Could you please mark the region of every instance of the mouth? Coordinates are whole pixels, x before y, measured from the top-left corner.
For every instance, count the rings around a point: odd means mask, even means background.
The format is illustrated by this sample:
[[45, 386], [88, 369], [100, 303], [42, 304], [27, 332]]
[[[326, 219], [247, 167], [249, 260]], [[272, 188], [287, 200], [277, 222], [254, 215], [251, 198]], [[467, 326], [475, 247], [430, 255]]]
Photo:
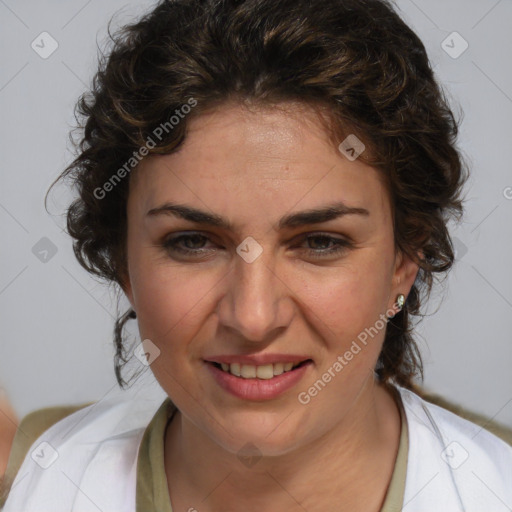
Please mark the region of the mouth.
[[270, 380], [283, 374], [293, 372], [302, 367], [312, 362], [312, 358], [300, 361], [296, 361], [272, 363], [261, 365], [257, 365], [234, 363], [220, 363], [212, 361], [205, 361], [205, 362], [226, 373], [242, 379], [251, 379]]
[[[250, 359], [254, 362], [255, 357], [244, 357], [245, 361], [240, 362], [241, 357], [229, 356], [218, 357], [219, 361], [204, 361], [206, 367], [221, 389], [242, 400], [261, 401], [276, 399], [287, 391], [298, 385], [314, 364], [313, 359], [306, 359], [291, 361], [284, 360], [293, 358], [288, 356], [277, 356], [285, 362], [275, 362], [275, 356], [265, 356], [266, 361], [262, 361], [263, 357], [259, 357], [259, 365], [248, 364]], [[267, 362], [272, 357], [273, 362]], [[236, 357], [237, 362], [233, 362]]]

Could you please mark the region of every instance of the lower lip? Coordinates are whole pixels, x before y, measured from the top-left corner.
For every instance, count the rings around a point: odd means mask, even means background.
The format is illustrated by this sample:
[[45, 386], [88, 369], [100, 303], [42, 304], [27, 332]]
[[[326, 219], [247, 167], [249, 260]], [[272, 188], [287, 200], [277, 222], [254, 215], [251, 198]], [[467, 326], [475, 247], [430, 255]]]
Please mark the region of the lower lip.
[[269, 379], [261, 379], [255, 378], [247, 379], [235, 376], [230, 373], [226, 372], [210, 363], [206, 362], [207, 366], [212, 373], [217, 382], [222, 388], [239, 398], [246, 400], [267, 400], [275, 398], [294, 386], [304, 375], [312, 361], [308, 362], [295, 369]]

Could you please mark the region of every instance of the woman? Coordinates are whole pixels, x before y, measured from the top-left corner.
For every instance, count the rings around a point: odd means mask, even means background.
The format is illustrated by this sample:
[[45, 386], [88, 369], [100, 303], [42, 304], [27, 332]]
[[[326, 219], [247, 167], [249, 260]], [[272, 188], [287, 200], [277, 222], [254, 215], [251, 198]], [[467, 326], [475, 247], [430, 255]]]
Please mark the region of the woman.
[[132, 306], [115, 324], [116, 374], [121, 387], [127, 384], [120, 371], [133, 352], [123, 338], [123, 326], [136, 317], [142, 343], [133, 353], [148, 364], [168, 397], [156, 413], [140, 401], [118, 403], [102, 402], [81, 408], [52, 425], [34, 444], [17, 472], [4, 512], [46, 510], [178, 511], [275, 510], [426, 511], [505, 511], [512, 506], [512, 448], [490, 432], [420, 398], [413, 381], [422, 368], [412, 334], [412, 320], [429, 294], [436, 276], [448, 272], [454, 259], [447, 221], [462, 214], [461, 192], [466, 176], [455, 142], [458, 127], [431, 70], [423, 44], [385, 0], [279, 0], [182, 0], [160, 3], [147, 16], [118, 34], [95, 79], [93, 92], [78, 103], [85, 127], [79, 155], [64, 173], [78, 185], [79, 196], [68, 211], [68, 226], [79, 262], [92, 273], [119, 285]]

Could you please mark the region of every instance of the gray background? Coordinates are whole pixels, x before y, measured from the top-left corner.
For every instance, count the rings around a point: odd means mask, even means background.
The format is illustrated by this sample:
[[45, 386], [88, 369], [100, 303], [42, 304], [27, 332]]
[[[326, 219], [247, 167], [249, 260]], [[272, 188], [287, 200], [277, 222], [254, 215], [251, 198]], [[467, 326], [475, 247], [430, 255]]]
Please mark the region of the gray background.
[[[2, 243], [0, 253], [0, 381], [20, 416], [42, 406], [94, 401], [120, 394], [113, 372], [112, 328], [117, 305], [113, 291], [90, 277], [75, 260], [69, 237], [61, 230], [65, 225], [63, 212], [71, 197], [64, 186], [55, 187], [49, 201], [50, 216], [43, 207], [43, 197], [51, 183], [73, 158], [67, 132], [74, 126], [73, 107], [78, 97], [89, 84], [96, 67], [97, 43], [103, 48], [108, 20], [118, 10], [114, 28], [143, 13], [153, 2], [117, 0], [20, 1], [0, 0], [0, 37], [2, 57], [0, 70], [1, 148], [0, 226]], [[471, 167], [472, 177], [467, 186], [466, 218], [460, 226], [452, 226], [458, 262], [447, 280], [432, 296], [427, 316], [418, 327], [418, 336], [425, 363], [425, 387], [512, 427], [512, 235], [510, 223], [512, 219], [512, 70], [510, 65], [512, 6], [511, 0], [398, 0], [400, 13], [425, 43], [435, 71], [447, 93], [457, 118], [463, 113], [459, 145]], [[156, 400], [166, 397], [148, 370], [128, 393], [138, 393]], [[58, 49], [45, 60], [30, 46], [33, 41], [48, 51], [51, 41], [40, 34], [47, 31], [58, 44]], [[464, 47], [453, 31], [458, 32], [470, 46], [455, 59], [443, 49], [442, 44], [454, 55]], [[56, 254], [40, 252], [50, 243], [43, 236], [52, 242]]]

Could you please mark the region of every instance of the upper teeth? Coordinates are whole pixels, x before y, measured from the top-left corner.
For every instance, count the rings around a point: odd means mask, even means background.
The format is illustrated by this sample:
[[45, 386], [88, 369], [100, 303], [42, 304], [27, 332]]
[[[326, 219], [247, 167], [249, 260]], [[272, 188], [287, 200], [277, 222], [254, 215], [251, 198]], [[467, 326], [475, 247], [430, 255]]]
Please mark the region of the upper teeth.
[[236, 376], [248, 379], [251, 378], [270, 379], [287, 371], [289, 371], [300, 363], [300, 362], [295, 363], [290, 362], [286, 363], [277, 363], [258, 366], [235, 363], [230, 364], [220, 363], [223, 370]]

